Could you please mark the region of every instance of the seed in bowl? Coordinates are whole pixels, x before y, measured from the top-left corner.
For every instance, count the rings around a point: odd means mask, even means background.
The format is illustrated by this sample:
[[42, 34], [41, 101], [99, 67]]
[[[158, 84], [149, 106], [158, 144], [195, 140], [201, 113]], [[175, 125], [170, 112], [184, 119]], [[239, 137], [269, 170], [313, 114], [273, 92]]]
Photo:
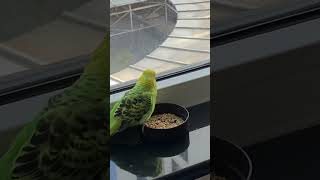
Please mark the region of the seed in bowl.
[[165, 113], [161, 114], [153, 115], [145, 124], [147, 127], [155, 129], [167, 129], [176, 127], [182, 124], [184, 121], [183, 119], [173, 114], [169, 113]]

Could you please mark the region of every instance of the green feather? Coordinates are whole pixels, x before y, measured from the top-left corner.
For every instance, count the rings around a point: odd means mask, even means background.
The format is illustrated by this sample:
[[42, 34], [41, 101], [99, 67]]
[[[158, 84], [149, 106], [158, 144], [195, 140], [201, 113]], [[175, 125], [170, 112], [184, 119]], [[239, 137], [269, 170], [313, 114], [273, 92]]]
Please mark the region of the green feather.
[[151, 116], [154, 110], [156, 101], [157, 93], [156, 81], [155, 76], [155, 72], [151, 70], [145, 70], [138, 80], [134, 88], [129, 91], [122, 97], [120, 101], [115, 104], [110, 113], [110, 134], [111, 136], [118, 132], [137, 125], [140, 125], [147, 121]]
[[107, 66], [109, 57], [107, 53], [109, 41], [109, 36], [106, 36], [102, 44], [95, 51], [90, 62], [86, 67], [81, 77], [71, 86], [62, 93], [50, 98], [46, 107], [31, 121], [21, 130], [5, 155], [0, 160], [0, 180], [57, 180], [61, 179], [66, 180], [72, 179], [87, 180], [91, 180], [95, 176], [103, 171], [108, 164], [106, 160], [106, 156], [109, 152], [107, 145], [109, 138], [106, 125], [105, 118], [107, 114], [106, 110], [107, 92], [106, 92], [108, 84], [106, 79], [108, 68]]

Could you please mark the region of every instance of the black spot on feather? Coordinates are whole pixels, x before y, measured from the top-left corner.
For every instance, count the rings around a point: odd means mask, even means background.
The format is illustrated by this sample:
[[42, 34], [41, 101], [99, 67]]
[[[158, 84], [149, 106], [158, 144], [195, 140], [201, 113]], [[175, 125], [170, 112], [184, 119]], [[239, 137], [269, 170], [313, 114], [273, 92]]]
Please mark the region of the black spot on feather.
[[41, 180], [45, 178], [44, 175], [43, 171], [39, 170], [36, 171], [36, 172], [31, 175], [33, 176], [31, 176], [33, 180]]
[[31, 139], [30, 144], [37, 146], [37, 145], [45, 143], [47, 140], [49, 135], [49, 131], [45, 131], [41, 133], [37, 133], [33, 135]]
[[36, 147], [31, 145], [28, 145], [24, 147], [23, 150], [24, 152], [28, 152], [32, 151], [36, 149]]
[[44, 132], [49, 130], [49, 124], [43, 121], [40, 121], [37, 127], [39, 132]]
[[58, 160], [54, 162], [50, 165], [50, 171], [53, 172], [57, 172], [61, 167], [62, 169], [61, 165], [62, 166], [61, 162]]
[[37, 160], [33, 160], [23, 164], [16, 164], [18, 165], [14, 168], [13, 173], [13, 175], [16, 177], [23, 177], [29, 175], [33, 172], [38, 168], [38, 162]]
[[37, 157], [38, 159], [39, 151], [35, 150], [37, 151], [33, 151], [26, 153], [19, 157], [18, 158], [16, 161], [16, 163], [22, 163], [20, 164], [26, 163], [30, 161], [35, 160]]

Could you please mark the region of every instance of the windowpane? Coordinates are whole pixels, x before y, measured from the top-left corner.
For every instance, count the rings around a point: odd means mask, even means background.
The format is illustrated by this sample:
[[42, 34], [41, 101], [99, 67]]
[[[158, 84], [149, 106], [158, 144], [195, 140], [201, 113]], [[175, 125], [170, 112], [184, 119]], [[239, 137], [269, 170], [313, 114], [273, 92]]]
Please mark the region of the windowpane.
[[[3, 76], [13, 75], [19, 79], [23, 79], [28, 82], [32, 80], [26, 78], [25, 73], [29, 74], [35, 72], [34, 76], [41, 77], [45, 74], [37, 73], [39, 69], [46, 67], [64, 63], [72, 60], [77, 62], [77, 59], [85, 59], [80, 57], [87, 57], [95, 49], [102, 40], [106, 30], [106, 4], [105, 0], [79, 0], [57, 1], [51, 0], [37, 1], [33, 0], [29, 1], [18, 1], [6, 0], [0, 2], [0, 10], [4, 16], [0, 17], [1, 26], [0, 31], [0, 78], [7, 79]], [[51, 72], [45, 72], [46, 76], [50, 76]], [[62, 69], [55, 69], [55, 71], [62, 71]]]
[[121, 84], [129, 81], [136, 80], [145, 69], [152, 69], [161, 75], [178, 71], [196, 64], [205, 63], [209, 64], [210, 58], [210, 1], [204, 0], [162, 0], [158, 1], [148, 0], [141, 1], [133, 0], [125, 0], [121, 1], [112, 1], [113, 5], [111, 8], [110, 24], [111, 36], [111, 60], [110, 83], [111, 87], [121, 87]]

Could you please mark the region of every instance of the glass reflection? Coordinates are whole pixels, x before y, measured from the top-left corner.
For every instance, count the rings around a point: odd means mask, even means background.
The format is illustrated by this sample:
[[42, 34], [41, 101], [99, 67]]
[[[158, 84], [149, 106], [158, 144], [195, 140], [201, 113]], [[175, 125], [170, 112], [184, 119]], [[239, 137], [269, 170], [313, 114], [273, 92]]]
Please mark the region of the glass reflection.
[[[207, 169], [209, 174], [210, 146], [210, 125], [202, 128], [191, 131], [188, 136], [178, 140], [173, 143], [149, 143], [142, 141], [144, 140], [140, 133], [138, 136], [139, 128], [130, 131], [124, 131], [120, 133], [122, 137], [112, 138], [111, 163], [113, 166], [111, 169], [112, 174], [111, 180], [120, 180], [124, 179], [129, 180], [138, 180], [142, 179], [147, 180], [157, 178], [167, 178], [167, 176], [171, 176], [176, 172], [189, 167], [195, 167], [200, 164], [207, 163]], [[125, 144], [125, 138], [135, 135], [135, 137], [127, 140], [128, 143], [135, 138], [135, 143]], [[119, 141], [123, 138], [121, 142]], [[156, 177], [152, 176], [156, 175]]]
[[147, 176], [153, 177], [157, 176], [162, 172], [162, 168], [163, 164], [161, 159], [153, 156], [148, 155], [150, 154], [143, 148], [139, 147], [132, 148], [134, 147], [129, 148], [126, 152], [115, 147], [113, 147], [111, 160], [119, 167], [122, 169], [134, 174], [139, 177], [149, 177]]

